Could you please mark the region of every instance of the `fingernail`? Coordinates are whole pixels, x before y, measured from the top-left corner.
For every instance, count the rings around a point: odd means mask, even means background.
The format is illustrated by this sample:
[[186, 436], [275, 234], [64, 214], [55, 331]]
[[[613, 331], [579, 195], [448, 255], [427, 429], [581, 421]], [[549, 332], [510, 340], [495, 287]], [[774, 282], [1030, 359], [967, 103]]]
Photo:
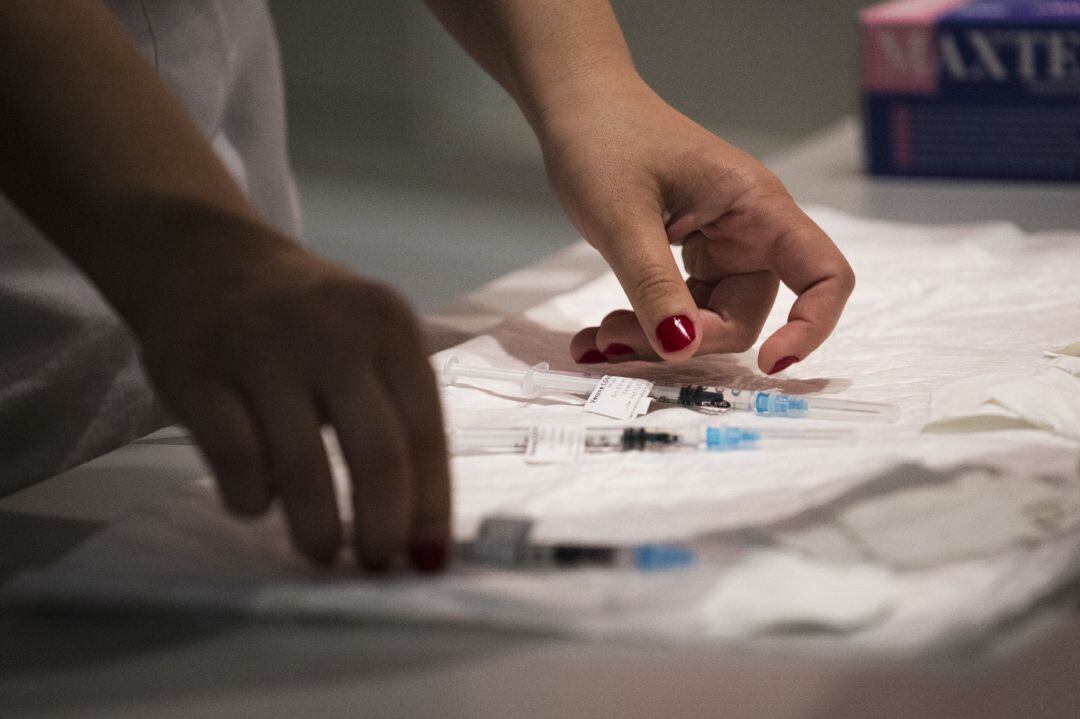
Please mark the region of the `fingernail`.
[[606, 358], [604, 354], [594, 348], [585, 352], [576, 362], [580, 364], [593, 364], [606, 362]]
[[409, 549], [409, 556], [412, 566], [420, 573], [429, 574], [438, 572], [444, 569], [447, 561], [447, 554], [445, 545], [436, 541], [428, 541], [415, 543]]
[[676, 352], [685, 348], [691, 344], [696, 337], [696, 329], [691, 319], [683, 314], [664, 319], [656, 328], [656, 336], [660, 342], [665, 352]]
[[610, 343], [604, 351], [603, 354], [607, 356], [614, 356], [630, 354], [636, 352], [633, 348], [624, 344], [616, 343]]
[[772, 375], [782, 371], [800, 360], [794, 356], [787, 356], [776, 362], [776, 363], [768, 374]]

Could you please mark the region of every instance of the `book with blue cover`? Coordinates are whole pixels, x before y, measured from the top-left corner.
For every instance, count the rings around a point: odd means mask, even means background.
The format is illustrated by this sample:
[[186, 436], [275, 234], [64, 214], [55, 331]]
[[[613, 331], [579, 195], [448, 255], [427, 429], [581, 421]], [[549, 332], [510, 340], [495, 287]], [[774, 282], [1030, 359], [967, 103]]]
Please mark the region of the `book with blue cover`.
[[868, 168], [872, 174], [1059, 180], [1080, 180], [1080, 0], [899, 0], [874, 6], [860, 12], [860, 71], [863, 93]]

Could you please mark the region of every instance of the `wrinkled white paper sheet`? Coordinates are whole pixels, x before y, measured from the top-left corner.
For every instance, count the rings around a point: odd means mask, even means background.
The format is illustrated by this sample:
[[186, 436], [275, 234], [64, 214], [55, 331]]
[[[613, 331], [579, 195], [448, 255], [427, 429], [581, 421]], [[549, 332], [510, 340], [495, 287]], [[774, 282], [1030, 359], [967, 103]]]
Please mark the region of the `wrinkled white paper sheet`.
[[[111, 525], [46, 571], [21, 576], [4, 590], [8, 601], [170, 605], [226, 609], [265, 615], [438, 620], [677, 641], [743, 640], [798, 635], [826, 643], [890, 652], [928, 652], [973, 639], [1001, 620], [1015, 616], [1078, 573], [1080, 562], [1080, 483], [1076, 444], [1046, 432], [1025, 428], [924, 433], [933, 392], [965, 377], [992, 372], [1024, 373], [1039, 363], [1044, 350], [1074, 341], [1080, 324], [1080, 233], [1025, 234], [1010, 224], [931, 226], [865, 221], [820, 208], [811, 213], [845, 252], [860, 281], [836, 332], [820, 350], [774, 379], [761, 376], [750, 353], [697, 359], [679, 366], [620, 364], [616, 372], [659, 382], [691, 381], [899, 403], [904, 415], [895, 425], [852, 424], [858, 437], [844, 446], [703, 455], [689, 454], [590, 456], [574, 465], [528, 465], [518, 455], [454, 458], [455, 533], [467, 540], [484, 517], [497, 512], [532, 516], [540, 541], [610, 542], [679, 541], [698, 546], [702, 560], [694, 569], [653, 575], [602, 570], [526, 574], [456, 567], [441, 579], [364, 579], [344, 567], [327, 576], [307, 567], [289, 551], [277, 517], [255, 524], [234, 523], [221, 514], [208, 485]], [[627, 304], [610, 273], [431, 359], [438, 369], [452, 353], [466, 363], [521, 368], [546, 360], [556, 369], [575, 369], [566, 352], [572, 332]], [[514, 385], [473, 381], [443, 391], [450, 426], [521, 425], [540, 422], [614, 424], [581, 411], [582, 398], [565, 395], [525, 398]], [[749, 426], [826, 427], [831, 423], [729, 415], [718, 421]], [[654, 425], [701, 422], [702, 416], [674, 407], [638, 418]], [[792, 297], [783, 289], [763, 337], [783, 323]]]

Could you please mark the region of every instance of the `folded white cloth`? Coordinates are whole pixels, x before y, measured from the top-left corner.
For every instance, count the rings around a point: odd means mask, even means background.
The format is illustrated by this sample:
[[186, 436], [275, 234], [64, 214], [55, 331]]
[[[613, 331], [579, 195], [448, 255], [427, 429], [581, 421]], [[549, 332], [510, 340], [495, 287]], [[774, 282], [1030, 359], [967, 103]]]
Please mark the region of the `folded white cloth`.
[[[1040, 349], [1070, 341], [1080, 323], [1079, 235], [1026, 235], [1011, 225], [920, 226], [864, 221], [820, 208], [811, 213], [849, 257], [861, 281], [836, 332], [820, 350], [778, 378], [764, 378], [755, 371], [752, 354], [702, 358], [677, 366], [625, 364], [617, 372], [664, 382], [686, 380], [899, 403], [904, 415], [895, 425], [854, 425], [858, 439], [843, 446], [739, 453], [590, 456], [574, 465], [528, 465], [518, 456], [460, 457], [453, 459], [455, 534], [468, 539], [486, 515], [511, 512], [536, 518], [535, 539], [628, 544], [667, 540], [691, 543], [701, 559], [693, 569], [656, 574], [619, 570], [588, 570], [533, 574], [460, 568], [435, 581], [365, 579], [344, 568], [327, 576], [308, 567], [289, 551], [277, 517], [253, 525], [224, 518], [206, 486], [125, 519], [99, 533], [54, 566], [15, 578], [2, 595], [19, 602], [145, 603], [222, 608], [267, 615], [438, 619], [614, 636], [643, 635], [669, 641], [769, 640], [812, 628], [812, 642], [892, 652], [930, 652], [977, 636], [995, 623], [1023, 611], [1078, 572], [1077, 445], [1051, 433], [1026, 428], [976, 433], [924, 433], [931, 393], [978, 370], [1022, 374], [1039, 361]], [[571, 332], [624, 302], [618, 283], [608, 274], [432, 359], [438, 369], [452, 352], [468, 363], [523, 368], [547, 359], [558, 369], [573, 368], [565, 353]], [[479, 381], [443, 389], [450, 426], [523, 425], [536, 422], [599, 423], [581, 412], [582, 398], [566, 395], [526, 398], [512, 385]], [[730, 415], [716, 420], [728, 425], [822, 427], [836, 424]], [[649, 413], [648, 424], [700, 423], [701, 416], [678, 408]], [[766, 334], [783, 323], [791, 295], [785, 292], [765, 327]]]
[[1037, 428], [1080, 441], [1080, 357], [1054, 352], [1046, 352], [1053, 360], [1034, 363], [1030, 370], [1021, 372], [1007, 371], [978, 375], [958, 380], [932, 393], [931, 420], [926, 429], [932, 431], [971, 431], [999, 429], [1004, 426]]

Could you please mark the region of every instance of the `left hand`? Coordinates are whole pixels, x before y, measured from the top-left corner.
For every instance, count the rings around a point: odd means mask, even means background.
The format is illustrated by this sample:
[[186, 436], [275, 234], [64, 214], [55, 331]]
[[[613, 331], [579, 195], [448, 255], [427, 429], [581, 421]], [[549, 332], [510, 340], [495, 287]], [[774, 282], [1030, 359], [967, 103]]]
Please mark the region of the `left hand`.
[[[786, 322], [760, 347], [757, 363], [762, 372], [776, 373], [814, 351], [831, 333], [854, 286], [854, 273], [834, 243], [796, 204], [779, 180], [757, 161], [672, 109], [636, 76], [606, 84], [603, 91], [578, 97], [543, 116], [539, 132], [549, 179], [565, 211], [586, 240], [600, 252], [615, 272], [634, 309], [611, 312], [598, 327], [583, 328], [570, 342], [575, 361], [593, 362], [644, 359], [684, 360], [696, 354], [742, 352], [752, 348], [773, 306], [781, 280], [797, 295]], [[681, 245], [689, 280], [683, 280], [668, 245]]]

